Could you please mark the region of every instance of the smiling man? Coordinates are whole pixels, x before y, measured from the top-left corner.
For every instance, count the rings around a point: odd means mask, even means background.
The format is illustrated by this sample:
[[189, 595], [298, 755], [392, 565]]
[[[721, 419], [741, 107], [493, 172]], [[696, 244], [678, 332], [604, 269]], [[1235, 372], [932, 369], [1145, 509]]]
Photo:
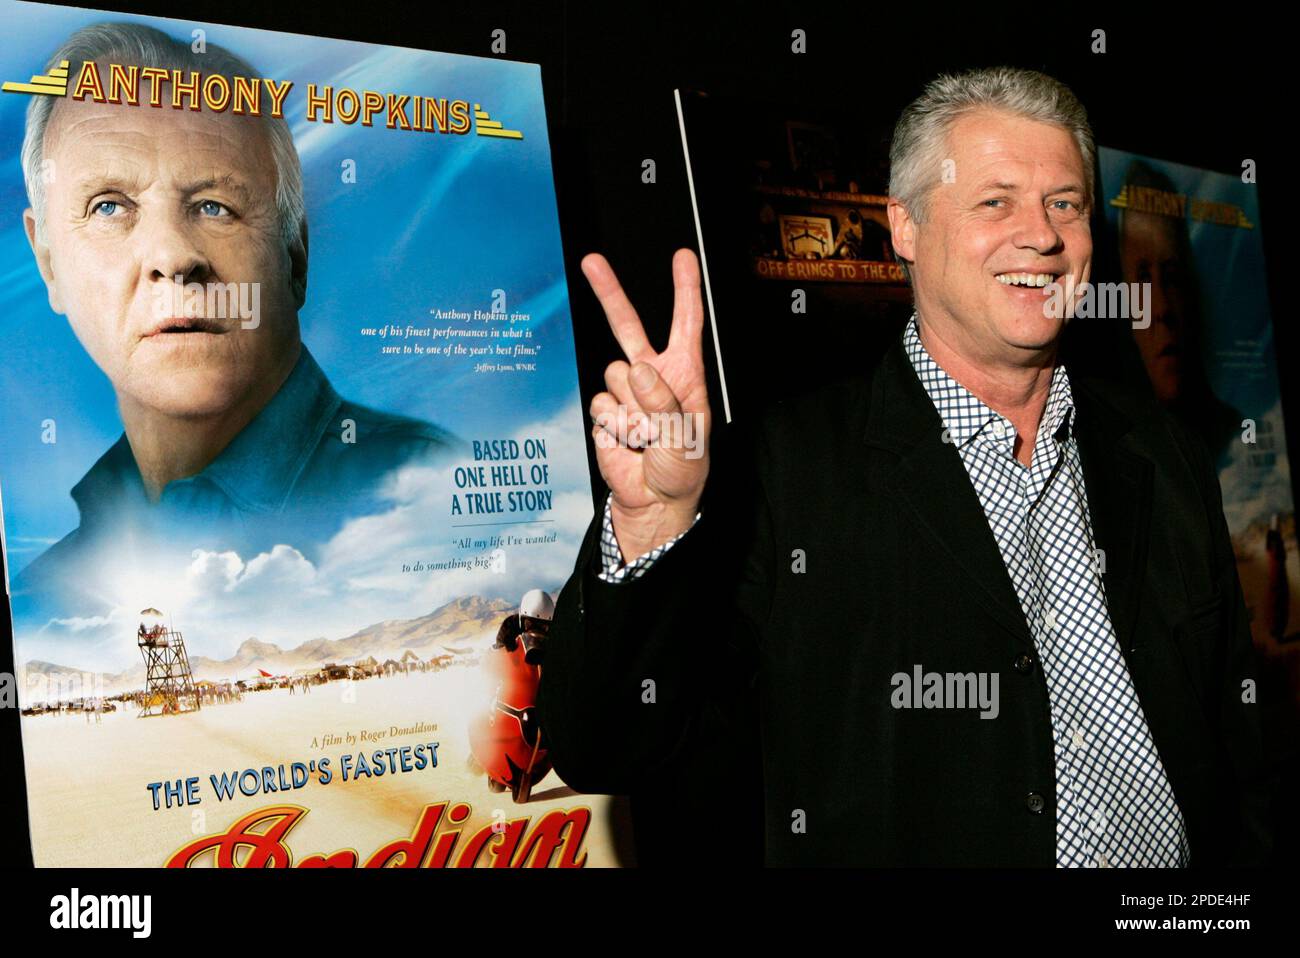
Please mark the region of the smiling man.
[[939, 77], [901, 115], [892, 141], [889, 215], [894, 249], [909, 271], [916, 310], [896, 344], [866, 375], [772, 407], [739, 435], [725, 435], [704, 458], [664, 443], [646, 426], [627, 445], [610, 440], [619, 416], [683, 412], [711, 424], [701, 348], [703, 318], [696, 258], [684, 249], [674, 257], [675, 307], [668, 346], [655, 351], [606, 260], [593, 254], [582, 265], [624, 352], [591, 405], [596, 454], [610, 493], [556, 607], [538, 702], [551, 756], [562, 778], [581, 791], [630, 792], [642, 862], [672, 862], [690, 825], [708, 823], [710, 853], [775, 864], [958, 865], [1105, 867], [1262, 864], [1272, 844], [1248, 622], [1214, 471], [1204, 447], [1149, 397], [1068, 375], [1058, 350], [1066, 314], [1047, 307], [1052, 284], [1080, 293], [1090, 274], [1094, 144], [1084, 108], [1062, 83], [1034, 71], [1000, 68]]
[[[103, 547], [177, 534], [184, 545], [244, 548], [289, 541], [302, 548], [329, 537], [390, 471], [414, 458], [447, 452], [457, 441], [429, 423], [368, 409], [341, 399], [301, 340], [298, 315], [307, 295], [308, 236], [299, 159], [284, 118], [241, 116], [229, 110], [159, 108], [70, 96], [32, 98], [21, 159], [31, 203], [23, 223], [53, 311], [66, 316], [79, 341], [113, 385], [124, 433], [71, 491], [80, 511], [80, 527], [29, 565], [18, 586], [58, 589], [80, 581], [104, 560]], [[72, 76], [87, 61], [109, 77], [111, 65], [163, 68], [170, 75], [260, 76], [249, 64], [215, 45], [200, 53], [152, 28], [115, 22], [87, 27], [71, 37], [49, 62], [69, 61]]]

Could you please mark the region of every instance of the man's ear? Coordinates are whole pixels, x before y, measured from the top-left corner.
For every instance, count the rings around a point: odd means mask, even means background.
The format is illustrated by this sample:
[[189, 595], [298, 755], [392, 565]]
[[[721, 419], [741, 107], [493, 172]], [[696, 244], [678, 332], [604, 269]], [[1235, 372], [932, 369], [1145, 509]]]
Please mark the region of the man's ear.
[[47, 288], [47, 295], [50, 307], [56, 313], [62, 315], [66, 312], [62, 306], [53, 269], [49, 247], [37, 238], [35, 211], [28, 207], [23, 214], [24, 228], [41, 276]]
[[896, 255], [910, 264], [915, 261], [916, 230], [917, 225], [904, 205], [896, 199], [891, 197], [888, 202], [887, 213], [890, 224], [891, 240]]
[[297, 309], [301, 309], [305, 303], [307, 287], [308, 261], [308, 227], [305, 216], [302, 223], [298, 242], [291, 244], [288, 249], [290, 260], [290, 285]]

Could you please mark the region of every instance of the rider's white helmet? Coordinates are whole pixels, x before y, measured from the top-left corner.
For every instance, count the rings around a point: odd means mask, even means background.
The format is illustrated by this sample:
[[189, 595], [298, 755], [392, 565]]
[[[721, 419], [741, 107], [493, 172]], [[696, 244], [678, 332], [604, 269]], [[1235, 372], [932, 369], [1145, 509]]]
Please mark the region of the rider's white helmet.
[[534, 589], [526, 593], [521, 600], [519, 610], [521, 624], [524, 617], [549, 621], [553, 617], [555, 605], [554, 601], [546, 591], [539, 589]]

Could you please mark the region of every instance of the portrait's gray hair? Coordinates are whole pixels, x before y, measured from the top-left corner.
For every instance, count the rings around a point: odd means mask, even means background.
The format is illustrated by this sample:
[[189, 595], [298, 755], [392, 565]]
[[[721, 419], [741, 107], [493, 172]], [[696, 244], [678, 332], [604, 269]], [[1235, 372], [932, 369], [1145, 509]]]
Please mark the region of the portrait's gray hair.
[[1085, 179], [1085, 202], [1089, 210], [1093, 207], [1095, 142], [1084, 107], [1068, 87], [1056, 79], [1036, 71], [1005, 66], [941, 75], [927, 84], [921, 95], [904, 109], [895, 127], [890, 149], [889, 195], [902, 203], [913, 220], [919, 223], [926, 220], [931, 189], [941, 181], [943, 160], [951, 156], [947, 136], [957, 119], [977, 109], [995, 109], [1018, 117], [1059, 126], [1072, 135], [1080, 151]]
[[[254, 78], [262, 76], [247, 61], [216, 45], [208, 44], [204, 53], [196, 53], [190, 45], [149, 26], [126, 22], [109, 22], [90, 25], [75, 32], [50, 58], [43, 72], [47, 74], [64, 60], [69, 61], [69, 82], [75, 82], [76, 72], [85, 61], [110, 62], [168, 69], [196, 70], [205, 75], [216, 74]], [[276, 171], [276, 202], [282, 235], [289, 246], [299, 245], [306, 218], [301, 165], [286, 119], [264, 115]], [[34, 213], [38, 240], [45, 243], [45, 179], [43, 167], [46, 132], [51, 116], [63, 98], [39, 95], [32, 97], [27, 112], [21, 162], [28, 196]]]

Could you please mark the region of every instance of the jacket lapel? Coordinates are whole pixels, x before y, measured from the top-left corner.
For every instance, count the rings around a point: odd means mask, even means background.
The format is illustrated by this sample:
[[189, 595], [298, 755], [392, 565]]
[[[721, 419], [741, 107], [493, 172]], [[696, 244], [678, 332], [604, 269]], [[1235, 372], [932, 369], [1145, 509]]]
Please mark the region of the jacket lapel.
[[869, 446], [890, 450], [898, 457], [896, 466], [885, 473], [895, 500], [906, 504], [916, 514], [921, 523], [953, 557], [974, 585], [973, 595], [999, 624], [1015, 637], [1025, 650], [1033, 652], [1033, 641], [999, 549], [956, 446], [943, 440], [943, 422], [908, 360], [900, 339], [889, 348], [874, 375], [865, 438]]
[[[993, 534], [956, 448], [942, 439], [942, 421], [908, 361], [900, 339], [888, 349], [874, 376], [865, 438], [868, 445], [893, 451], [899, 459], [887, 478], [898, 500], [907, 504], [977, 586], [976, 595], [992, 616], [1032, 652], [1032, 638]], [[1151, 518], [1152, 463], [1124, 441], [1133, 424], [1098, 393], [1095, 384], [1083, 379], [1072, 382], [1076, 411], [1075, 426], [1095, 544], [1104, 554], [1103, 580], [1112, 623], [1125, 655], [1133, 648]]]
[[1076, 432], [1096, 547], [1104, 553], [1103, 579], [1110, 616], [1126, 660], [1136, 641], [1135, 627], [1145, 570], [1151, 518], [1153, 471], [1152, 461], [1135, 452], [1124, 438], [1131, 428], [1131, 422], [1100, 396], [1091, 382], [1072, 382], [1076, 409]]

